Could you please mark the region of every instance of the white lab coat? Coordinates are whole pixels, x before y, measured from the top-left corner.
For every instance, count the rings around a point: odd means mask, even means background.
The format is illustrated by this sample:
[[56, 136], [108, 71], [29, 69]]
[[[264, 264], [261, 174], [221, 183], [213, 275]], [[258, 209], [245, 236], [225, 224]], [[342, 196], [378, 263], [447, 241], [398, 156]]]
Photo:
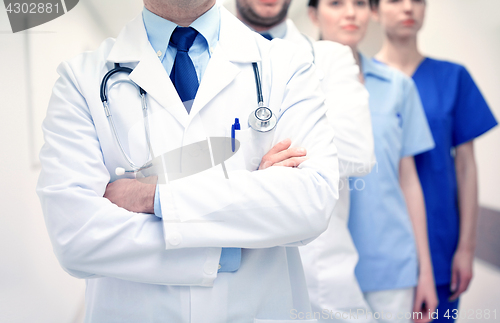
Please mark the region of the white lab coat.
[[299, 32], [291, 20], [287, 20], [287, 32], [284, 39], [291, 41], [310, 51], [313, 55], [322, 89], [326, 96], [327, 116], [335, 132], [334, 142], [338, 150], [340, 176], [341, 180], [338, 201], [330, 221], [328, 229], [315, 240], [307, 245], [299, 248], [305, 272], [313, 312], [333, 311], [333, 313], [354, 311], [359, 308], [369, 310], [354, 273], [358, 259], [358, 255], [347, 226], [349, 211], [350, 194], [348, 180], [349, 176], [364, 176], [370, 172], [375, 163], [374, 144], [367, 89], [359, 82], [359, 69], [355, 62], [351, 49], [347, 46], [328, 41], [314, 42]]
[[[290, 311], [305, 312], [311, 310], [297, 246], [306, 243], [324, 231], [338, 196], [338, 166], [332, 131], [325, 116], [326, 108], [314, 68], [306, 58], [308, 54], [283, 41], [269, 42], [251, 31], [222, 7], [220, 37], [202, 80], [190, 114], [186, 112], [168, 76], [148, 41], [141, 15], [126, 25], [116, 40], [108, 38], [96, 51], [85, 53], [59, 66], [60, 77], [55, 86], [43, 126], [45, 143], [40, 155], [42, 169], [37, 189], [54, 251], [63, 268], [73, 276], [86, 279], [86, 322], [202, 322], [296, 322]], [[163, 220], [149, 214], [131, 213], [102, 198], [108, 182], [116, 180], [115, 168], [126, 164], [113, 137], [99, 97], [99, 85], [104, 74], [113, 67], [114, 62], [134, 68], [129, 78], [146, 90], [150, 110], [152, 149], [156, 156], [188, 144], [219, 136], [230, 136], [230, 128], [237, 116], [243, 128], [236, 133], [242, 148], [226, 162], [229, 180], [225, 179], [221, 166], [160, 186]], [[139, 99], [128, 85], [118, 85], [110, 95], [111, 109], [126, 151], [137, 164], [144, 162], [147, 153]], [[256, 171], [259, 159], [273, 144], [290, 137], [294, 146], [305, 146], [310, 158], [298, 168], [271, 167], [263, 171]], [[251, 62], [259, 62], [265, 102], [279, 118], [278, 124], [272, 135], [257, 138], [247, 124], [248, 115], [257, 108], [256, 88]], [[243, 247], [240, 269], [234, 273], [216, 273], [222, 247]]]

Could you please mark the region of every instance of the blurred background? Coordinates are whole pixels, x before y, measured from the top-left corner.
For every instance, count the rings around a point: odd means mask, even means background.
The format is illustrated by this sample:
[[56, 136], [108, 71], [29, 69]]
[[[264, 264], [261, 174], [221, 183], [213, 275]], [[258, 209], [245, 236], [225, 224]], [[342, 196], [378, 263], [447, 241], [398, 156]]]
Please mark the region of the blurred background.
[[[81, 52], [95, 49], [106, 37], [116, 37], [123, 26], [142, 11], [142, 0], [80, 0], [79, 4], [64, 16], [30, 30], [13, 34], [4, 7], [0, 8], [0, 82], [0, 132], [1, 162], [5, 177], [0, 183], [0, 322], [78, 323], [83, 321], [85, 282], [71, 277], [61, 269], [52, 251], [35, 187], [40, 169], [38, 153], [43, 143], [41, 127], [53, 84], [57, 78], [56, 69], [60, 62], [71, 58]], [[485, 96], [496, 117], [500, 120], [500, 37], [500, 0], [428, 0], [427, 19], [419, 40], [425, 55], [457, 62], [466, 66]], [[478, 231], [478, 244], [474, 268], [475, 276], [469, 289], [461, 299], [461, 310], [471, 314], [471, 310], [496, 310], [497, 319], [478, 319], [474, 316], [474, 322], [500, 322], [500, 172], [500, 126], [476, 140], [476, 158], [479, 170], [479, 199], [481, 208]], [[289, 17], [294, 20], [300, 30], [314, 38], [319, 35], [307, 18], [307, 0], [293, 0]], [[360, 47], [365, 54], [372, 55], [378, 51], [382, 37], [380, 28], [372, 23], [365, 43]], [[234, 13], [234, 0], [219, 1]], [[459, 322], [469, 321], [462, 318]]]

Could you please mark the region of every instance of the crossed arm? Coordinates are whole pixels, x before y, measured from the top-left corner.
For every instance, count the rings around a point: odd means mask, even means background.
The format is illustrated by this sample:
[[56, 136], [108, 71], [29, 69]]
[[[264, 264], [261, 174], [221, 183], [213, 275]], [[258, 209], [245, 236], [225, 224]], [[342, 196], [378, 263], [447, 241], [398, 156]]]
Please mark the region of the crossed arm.
[[[154, 213], [154, 201], [156, 184], [149, 184], [133, 179], [120, 179], [107, 185], [104, 197], [116, 205], [132, 212], [143, 213]], [[272, 166], [295, 167], [299, 166], [303, 161], [307, 160], [305, 148], [299, 147], [290, 148], [291, 144], [291, 140], [287, 138], [274, 146], [262, 159], [258, 170], [263, 170]]]

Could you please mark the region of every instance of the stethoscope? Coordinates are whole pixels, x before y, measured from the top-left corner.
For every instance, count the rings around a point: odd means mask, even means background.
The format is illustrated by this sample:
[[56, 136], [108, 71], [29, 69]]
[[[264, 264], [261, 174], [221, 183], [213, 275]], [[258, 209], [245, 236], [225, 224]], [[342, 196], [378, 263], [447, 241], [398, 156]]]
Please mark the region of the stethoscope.
[[[125, 73], [130, 74], [133, 70], [127, 67], [121, 67], [119, 63], [115, 63], [115, 67], [106, 73], [100, 85], [100, 96], [108, 122], [122, 154], [124, 158], [128, 163], [131, 169], [126, 171], [123, 167], [117, 167], [114, 172], [118, 177], [127, 173], [137, 173], [151, 167], [154, 156], [152, 150], [150, 139], [150, 134], [148, 116], [148, 107], [146, 97], [147, 92], [141, 87], [130, 80], [117, 80], [110, 85], [108, 91], [107, 82], [112, 76], [118, 73]], [[146, 139], [148, 147], [148, 161], [142, 165], [138, 165], [133, 162], [125, 152], [117, 132], [115, 124], [109, 107], [107, 94], [111, 88], [120, 83], [127, 83], [131, 84], [138, 89], [144, 118], [144, 127]], [[252, 63], [254, 73], [257, 91], [258, 106], [256, 110], [250, 113], [248, 120], [248, 125], [255, 131], [263, 133], [268, 132], [274, 129], [277, 123], [277, 118], [269, 108], [264, 106], [259, 70], [256, 62]]]
[[268, 132], [274, 129], [277, 123], [277, 119], [276, 117], [269, 108], [264, 106], [264, 102], [262, 92], [262, 88], [261, 84], [259, 71], [257, 63], [253, 62], [252, 64], [254, 73], [256, 86], [257, 90], [258, 108], [254, 112], [250, 113], [248, 119], [248, 123], [250, 127], [256, 131], [261, 132]]

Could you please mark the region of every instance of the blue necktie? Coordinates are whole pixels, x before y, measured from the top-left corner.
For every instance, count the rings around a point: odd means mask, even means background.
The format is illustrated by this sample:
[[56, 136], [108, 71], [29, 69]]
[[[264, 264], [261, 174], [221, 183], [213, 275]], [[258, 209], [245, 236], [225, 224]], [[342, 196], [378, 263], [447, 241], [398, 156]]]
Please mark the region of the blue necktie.
[[[188, 54], [189, 50], [199, 32], [190, 27], [179, 27], [178, 25], [172, 34], [170, 41], [170, 45], [177, 48], [177, 52], [170, 76], [170, 78], [180, 97], [188, 113], [190, 113], [191, 107], [199, 86], [196, 70], [192, 61]], [[222, 248], [219, 272], [233, 272], [239, 270], [241, 259], [241, 248]]]
[[171, 80], [187, 110], [188, 114], [190, 113], [191, 107], [199, 86], [197, 74], [193, 63], [188, 54], [189, 49], [192, 45], [199, 32], [190, 27], [178, 27], [174, 30], [170, 39], [170, 45], [177, 48], [177, 52], [170, 76]]
[[262, 33], [261, 35], [265, 38], [269, 40], [271, 40], [274, 38], [268, 33]]

